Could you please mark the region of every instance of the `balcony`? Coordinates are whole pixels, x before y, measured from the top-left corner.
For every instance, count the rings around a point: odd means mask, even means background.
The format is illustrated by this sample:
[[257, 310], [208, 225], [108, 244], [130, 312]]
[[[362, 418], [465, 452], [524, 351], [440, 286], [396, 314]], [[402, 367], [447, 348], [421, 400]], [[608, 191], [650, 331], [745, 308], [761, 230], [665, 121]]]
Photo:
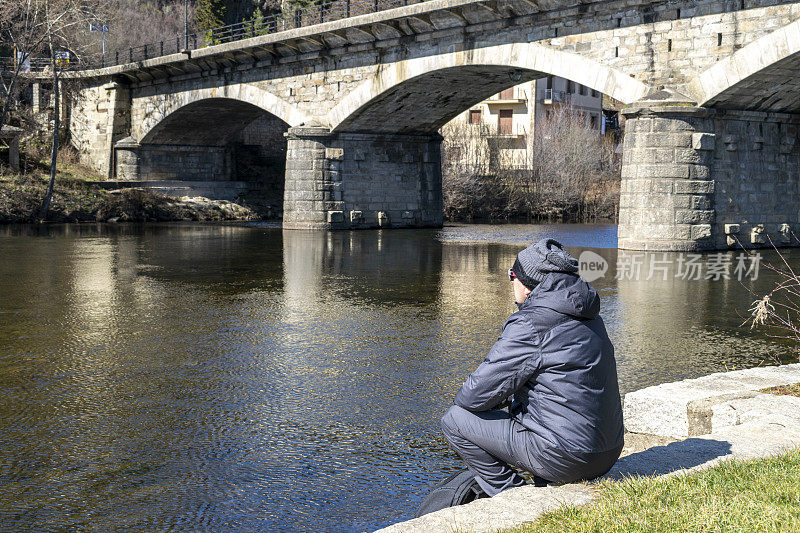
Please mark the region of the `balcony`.
[[491, 106], [494, 105], [517, 105], [526, 103], [526, 98], [511, 98], [509, 99], [490, 99], [483, 102], [484, 103]]
[[556, 103], [564, 102], [566, 103], [569, 99], [570, 95], [563, 91], [559, 91], [552, 89], [545, 89], [545, 94], [542, 100], [542, 104], [550, 105]]
[[513, 98], [514, 91], [510, 90], [501, 92], [497, 97], [486, 100], [483, 103], [491, 106], [496, 105], [516, 105], [525, 104], [527, 101], [527, 95], [525, 91], [520, 88], [516, 88], [517, 98]]
[[497, 126], [490, 129], [487, 133], [487, 138], [498, 139], [507, 139], [509, 140], [522, 139], [526, 137], [527, 133], [526, 129], [522, 126], [512, 127], [509, 129]]

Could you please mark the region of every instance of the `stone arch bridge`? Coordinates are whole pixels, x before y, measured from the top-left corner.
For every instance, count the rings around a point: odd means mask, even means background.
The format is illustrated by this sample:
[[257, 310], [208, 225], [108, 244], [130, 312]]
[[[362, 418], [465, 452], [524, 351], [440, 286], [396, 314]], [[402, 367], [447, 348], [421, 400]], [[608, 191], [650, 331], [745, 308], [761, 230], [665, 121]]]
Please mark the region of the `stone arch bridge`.
[[620, 206], [619, 247], [628, 249], [669, 250], [723, 249], [739, 240], [744, 244], [787, 243], [791, 231], [800, 228], [800, 3], [771, 1], [519, 0], [433, 0], [134, 63], [69, 74], [84, 81], [80, 97], [71, 104], [71, 137], [86, 161], [117, 179], [158, 179], [168, 176], [190, 179], [231, 179], [230, 145], [259, 123], [260, 133], [285, 135], [284, 227], [290, 228], [437, 227], [442, 221], [439, 127], [468, 107], [517, 83], [549, 75], [564, 77], [604, 93], [627, 105]]

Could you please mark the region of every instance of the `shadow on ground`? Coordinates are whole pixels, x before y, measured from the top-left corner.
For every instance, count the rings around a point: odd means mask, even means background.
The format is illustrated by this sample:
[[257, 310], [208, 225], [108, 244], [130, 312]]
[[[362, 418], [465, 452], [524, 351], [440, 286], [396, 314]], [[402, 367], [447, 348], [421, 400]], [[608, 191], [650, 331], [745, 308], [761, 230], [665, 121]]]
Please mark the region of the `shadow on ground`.
[[605, 478], [617, 479], [637, 475], [661, 475], [701, 465], [715, 459], [727, 456], [732, 454], [731, 443], [727, 441], [697, 438], [689, 438], [684, 440], [670, 443], [662, 446], [655, 446], [646, 450], [634, 453], [620, 458]]

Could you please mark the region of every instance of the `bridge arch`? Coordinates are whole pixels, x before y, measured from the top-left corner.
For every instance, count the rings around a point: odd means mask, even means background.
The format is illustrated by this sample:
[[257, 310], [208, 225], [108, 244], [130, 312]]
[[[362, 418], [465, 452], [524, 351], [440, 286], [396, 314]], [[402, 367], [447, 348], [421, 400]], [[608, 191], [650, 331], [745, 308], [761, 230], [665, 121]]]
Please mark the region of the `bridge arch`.
[[[310, 117], [289, 103], [271, 93], [253, 85], [241, 84], [230, 86], [205, 88], [164, 95], [155, 105], [156, 111], [145, 117], [145, 128], [139, 132], [139, 143], [146, 144], [164, 142], [165, 130], [178, 121], [188, 134], [203, 135], [198, 129], [211, 125], [210, 133], [233, 134], [264, 112], [271, 114], [290, 126], [296, 126], [310, 121]], [[189, 127], [185, 120], [190, 120], [196, 128]], [[209, 113], [201, 112], [208, 109]]]
[[694, 97], [700, 106], [748, 110], [794, 112], [800, 111], [800, 83], [796, 75], [800, 68], [800, 19], [761, 37], [722, 60], [693, 78], [687, 85], [688, 92]]
[[[456, 51], [395, 62], [382, 68], [352, 92], [328, 113], [327, 121], [333, 131], [352, 131], [433, 132], [466, 108], [512, 85], [549, 75], [566, 78], [606, 94], [624, 103], [631, 103], [644, 97], [651, 90], [647, 85], [622, 72], [581, 56], [534, 43], [512, 43], [461, 51]], [[469, 84], [468, 92], [452, 88]]]

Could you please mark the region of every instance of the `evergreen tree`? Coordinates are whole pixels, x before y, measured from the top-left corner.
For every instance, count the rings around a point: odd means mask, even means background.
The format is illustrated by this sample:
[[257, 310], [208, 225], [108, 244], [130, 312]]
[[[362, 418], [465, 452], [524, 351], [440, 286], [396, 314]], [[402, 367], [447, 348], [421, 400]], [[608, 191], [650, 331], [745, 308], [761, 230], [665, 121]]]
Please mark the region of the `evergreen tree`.
[[253, 22], [253, 28], [256, 35], [263, 35], [268, 33], [268, 29], [267, 24], [264, 20], [265, 15], [259, 6], [254, 11], [251, 19]]
[[224, 25], [226, 9], [227, 8], [225, 0], [199, 0], [195, 16], [196, 27], [200, 30], [209, 30], [213, 28], [219, 27]]

